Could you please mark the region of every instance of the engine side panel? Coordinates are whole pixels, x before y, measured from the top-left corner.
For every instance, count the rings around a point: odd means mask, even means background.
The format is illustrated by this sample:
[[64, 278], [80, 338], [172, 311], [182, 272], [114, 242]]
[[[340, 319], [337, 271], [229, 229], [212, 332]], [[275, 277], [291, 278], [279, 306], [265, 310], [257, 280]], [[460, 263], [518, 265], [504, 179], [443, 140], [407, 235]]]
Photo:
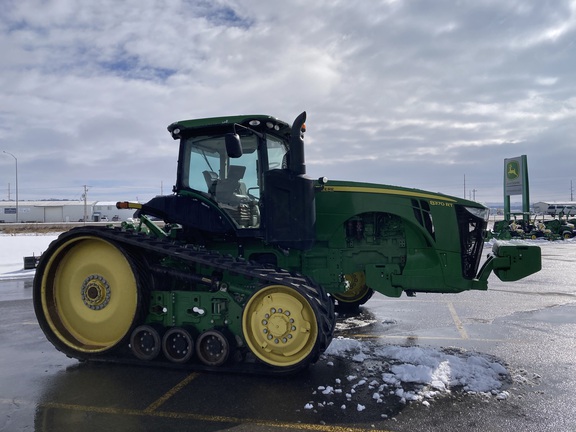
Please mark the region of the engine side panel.
[[[476, 287], [472, 277], [463, 274], [463, 256], [458, 226], [459, 222], [456, 210], [460, 204], [456, 199], [444, 195], [387, 186], [342, 182], [332, 182], [316, 195], [317, 211], [317, 243], [314, 250], [304, 253], [303, 270], [331, 292], [337, 292], [347, 288], [341, 284], [344, 276], [358, 271], [364, 272], [368, 287], [389, 296], [399, 296], [402, 291], [413, 292], [458, 292]], [[473, 274], [475, 269], [468, 265], [467, 271]], [[477, 265], [475, 260], [471, 266]]]

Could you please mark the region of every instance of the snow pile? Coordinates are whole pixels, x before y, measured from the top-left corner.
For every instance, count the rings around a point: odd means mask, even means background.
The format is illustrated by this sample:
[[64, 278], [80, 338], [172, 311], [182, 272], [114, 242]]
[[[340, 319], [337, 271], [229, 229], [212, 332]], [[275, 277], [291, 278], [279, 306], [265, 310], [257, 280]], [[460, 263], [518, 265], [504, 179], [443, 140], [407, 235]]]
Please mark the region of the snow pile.
[[409, 401], [417, 401], [429, 407], [431, 399], [457, 391], [492, 396], [498, 399], [506, 399], [509, 393], [501, 388], [512, 380], [507, 370], [498, 360], [489, 356], [456, 349], [438, 349], [414, 346], [378, 346], [372, 343], [339, 337], [334, 339], [324, 354], [324, 358], [329, 366], [339, 359], [346, 361], [352, 360], [357, 363], [355, 374], [340, 378], [314, 389], [313, 395], [325, 399], [317, 402], [309, 401], [304, 408], [308, 410], [319, 407], [338, 406], [343, 410], [351, 408], [360, 411], [366, 410], [368, 405], [399, 403], [404, 404]]
[[50, 243], [57, 238], [58, 234], [51, 233], [49, 234], [16, 234], [12, 235], [0, 234], [0, 279], [7, 279], [33, 275], [34, 270], [28, 271], [23, 271], [25, 256], [40, 256], [44, 250], [46, 250]]
[[508, 378], [508, 373], [504, 366], [494, 360], [482, 355], [453, 350], [452, 353], [430, 348], [393, 346], [387, 346], [375, 350], [375, 356], [399, 363], [390, 367], [390, 376], [404, 382], [423, 384], [440, 391], [448, 391], [452, 388], [458, 387], [468, 392], [490, 392], [501, 387], [503, 377]]

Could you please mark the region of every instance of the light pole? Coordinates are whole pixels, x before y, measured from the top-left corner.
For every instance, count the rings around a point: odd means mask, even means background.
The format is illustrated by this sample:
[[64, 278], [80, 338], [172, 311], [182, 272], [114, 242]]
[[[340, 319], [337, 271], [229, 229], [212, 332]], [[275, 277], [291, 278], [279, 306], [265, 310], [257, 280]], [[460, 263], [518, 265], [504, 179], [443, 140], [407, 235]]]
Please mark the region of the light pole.
[[18, 186], [18, 161], [16, 157], [11, 153], [6, 151], [3, 151], [3, 153], [7, 154], [13, 157], [15, 161], [15, 166], [16, 186], [16, 222], [19, 222], [19, 213]]

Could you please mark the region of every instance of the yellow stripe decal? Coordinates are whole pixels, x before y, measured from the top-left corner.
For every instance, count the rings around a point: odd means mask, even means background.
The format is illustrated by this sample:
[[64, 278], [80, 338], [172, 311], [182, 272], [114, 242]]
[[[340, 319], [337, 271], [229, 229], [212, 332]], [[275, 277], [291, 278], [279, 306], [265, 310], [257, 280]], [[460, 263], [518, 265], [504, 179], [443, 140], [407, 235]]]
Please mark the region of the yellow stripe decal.
[[325, 186], [322, 191], [329, 192], [352, 192], [369, 193], [384, 194], [406, 196], [422, 198], [452, 202], [456, 202], [456, 200], [444, 196], [426, 193], [382, 188], [347, 186]]

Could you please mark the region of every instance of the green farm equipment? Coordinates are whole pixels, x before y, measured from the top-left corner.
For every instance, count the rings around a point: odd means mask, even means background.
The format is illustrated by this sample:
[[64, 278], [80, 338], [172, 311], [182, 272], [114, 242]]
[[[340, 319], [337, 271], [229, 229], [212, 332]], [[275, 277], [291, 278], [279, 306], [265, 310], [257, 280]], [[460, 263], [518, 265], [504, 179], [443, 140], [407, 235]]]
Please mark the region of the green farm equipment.
[[510, 220], [502, 220], [494, 222], [493, 231], [489, 232], [489, 236], [500, 240], [519, 239], [533, 239], [560, 240], [558, 239], [568, 240], [576, 235], [576, 219], [567, 219], [558, 218], [547, 220], [538, 220], [535, 215], [533, 220], [516, 219], [516, 217], [513, 213], [514, 219]]
[[123, 202], [117, 208], [135, 208], [137, 223], [120, 227], [78, 227], [60, 235], [40, 258], [34, 283], [34, 306], [41, 328], [56, 348], [73, 358], [244, 372], [281, 373], [297, 371], [316, 361], [332, 340], [335, 324], [335, 310], [354, 311], [376, 292], [392, 297], [420, 292], [455, 293], [473, 289], [485, 290], [492, 270], [503, 281], [515, 281], [540, 270], [540, 248], [532, 246], [497, 244], [480, 268], [489, 209], [477, 203], [447, 195], [394, 186], [310, 178], [305, 175], [304, 150], [305, 112], [291, 125], [269, 116], [251, 115], [180, 121], [167, 127], [172, 137], [180, 142], [176, 184], [171, 195], [156, 197], [144, 204]]

